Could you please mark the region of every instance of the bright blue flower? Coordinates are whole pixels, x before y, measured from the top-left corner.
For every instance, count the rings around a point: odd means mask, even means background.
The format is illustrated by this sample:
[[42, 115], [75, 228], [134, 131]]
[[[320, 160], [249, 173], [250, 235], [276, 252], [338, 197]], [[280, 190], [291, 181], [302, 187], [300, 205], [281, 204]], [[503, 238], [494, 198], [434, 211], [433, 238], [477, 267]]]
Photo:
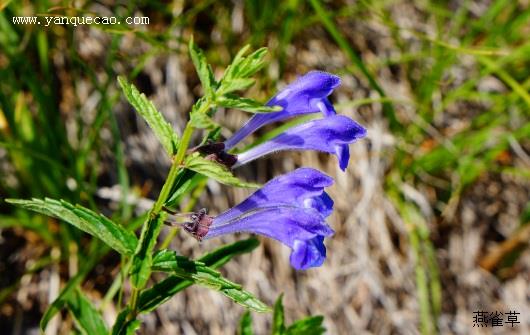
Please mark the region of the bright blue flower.
[[340, 77], [325, 72], [315, 71], [311, 71], [299, 78], [294, 82], [290, 84], [283, 89], [275, 96], [268, 101], [267, 106], [280, 106], [284, 109], [278, 112], [254, 114], [252, 118], [229, 139], [225, 141], [225, 149], [228, 150], [232, 148], [249, 135], [265, 125], [299, 115], [311, 113], [322, 112], [324, 116], [335, 115], [335, 111], [332, 105], [327, 98], [340, 83]]
[[292, 267], [301, 270], [322, 265], [326, 256], [326, 249], [323, 242], [324, 238], [334, 233], [325, 220], [331, 213], [333, 208], [333, 200], [324, 192], [324, 188], [332, 185], [333, 179], [317, 170], [310, 168], [299, 168], [293, 172], [274, 178], [238, 205], [213, 218], [199, 220], [205, 223], [200, 227], [206, 228], [198, 237], [207, 239], [237, 232], [247, 232], [259, 234], [278, 240], [292, 249], [290, 260]]
[[275, 137], [256, 146], [242, 153], [237, 155], [237, 161], [233, 167], [237, 167], [267, 154], [278, 151], [287, 150], [315, 150], [335, 154], [339, 160], [339, 165], [342, 170], [346, 169], [349, 159], [349, 154], [348, 145], [365, 136], [367, 131], [356, 122], [347, 117], [339, 115], [335, 115], [320, 119], [313, 120], [291, 128]]

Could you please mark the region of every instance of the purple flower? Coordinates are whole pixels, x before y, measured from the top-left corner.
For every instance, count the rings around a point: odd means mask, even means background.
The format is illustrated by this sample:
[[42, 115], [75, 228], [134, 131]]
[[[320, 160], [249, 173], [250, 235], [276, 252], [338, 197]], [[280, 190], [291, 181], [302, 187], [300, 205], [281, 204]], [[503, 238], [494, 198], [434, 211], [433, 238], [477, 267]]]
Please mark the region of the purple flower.
[[213, 218], [199, 214], [199, 222], [193, 225], [188, 224], [187, 230], [200, 239], [208, 239], [222, 235], [240, 232], [248, 232], [263, 235], [277, 240], [292, 248], [290, 260], [292, 266], [300, 270], [322, 265], [326, 256], [326, 250], [323, 242], [324, 238], [334, 233], [325, 220], [331, 213], [333, 208], [333, 201], [323, 189], [333, 184], [332, 178], [312, 168], [299, 168], [293, 172], [274, 178], [238, 205]]
[[[335, 111], [328, 98], [335, 88], [340, 85], [340, 78], [329, 73], [317, 71], [311, 71], [283, 89], [266, 104], [270, 106], [278, 105], [282, 107], [281, 111], [272, 113], [256, 114], [240, 129], [230, 138], [224, 142], [224, 147], [212, 156], [217, 161], [230, 167], [238, 167], [268, 153], [284, 150], [306, 150], [310, 149], [335, 154], [339, 160], [339, 165], [342, 170], [346, 169], [350, 157], [348, 145], [358, 139], [366, 135], [366, 130], [349, 118], [337, 116]], [[286, 119], [294, 116], [317, 112], [322, 112], [325, 118], [308, 122], [288, 130], [272, 139], [236, 156], [226, 153], [247, 136], [267, 124]]]
[[335, 111], [332, 105], [327, 98], [340, 83], [340, 78], [332, 74], [318, 71], [310, 71], [283, 89], [275, 96], [268, 101], [267, 106], [281, 106], [283, 109], [279, 112], [256, 114], [241, 128], [229, 139], [225, 141], [225, 149], [228, 150], [235, 146], [246, 137], [265, 125], [299, 115], [311, 113], [322, 112], [325, 116], [336, 115]]
[[264, 142], [252, 148], [247, 151], [237, 155], [237, 161], [233, 167], [238, 167], [264, 155], [274, 152], [284, 150], [315, 150], [335, 154], [339, 160], [339, 165], [342, 170], [346, 169], [349, 159], [349, 154], [348, 145], [365, 136], [367, 131], [356, 122], [347, 117], [338, 115], [334, 115], [321, 119], [313, 120], [291, 128], [270, 140]]

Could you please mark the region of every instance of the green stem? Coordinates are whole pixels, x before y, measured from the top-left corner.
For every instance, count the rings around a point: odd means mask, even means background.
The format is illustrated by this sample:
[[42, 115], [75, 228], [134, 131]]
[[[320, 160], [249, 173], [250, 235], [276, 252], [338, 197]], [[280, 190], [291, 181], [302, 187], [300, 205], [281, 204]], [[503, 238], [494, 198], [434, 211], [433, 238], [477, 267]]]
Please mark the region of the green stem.
[[184, 158], [186, 152], [188, 148], [192, 133], [193, 133], [194, 128], [191, 124], [191, 122], [188, 122], [183, 133], [181, 143], [177, 151], [174, 162], [175, 163], [179, 165], [181, 164]]
[[[182, 136], [181, 144], [178, 149], [174, 161], [174, 166], [180, 166], [184, 158], [189, 145], [190, 140], [193, 133], [194, 128], [190, 121], [186, 126]], [[168, 247], [172, 239], [174, 238], [178, 231], [178, 228], [169, 233], [163, 242], [160, 249], [164, 249]], [[205, 113], [209, 110], [212, 105], [211, 100], [206, 100], [204, 103], [200, 104], [196, 113]], [[187, 211], [191, 210], [194, 205], [194, 200], [193, 196], [192, 199], [188, 205]], [[158, 205], [162, 207], [167, 198], [167, 196], [162, 203]], [[201, 192], [203, 188], [200, 187]], [[174, 181], [170, 184], [173, 185]], [[155, 204], [155, 209], [156, 208], [157, 204]], [[161, 195], [162, 195], [163, 189]]]
[[137, 314], [138, 298], [140, 291], [141, 290], [133, 287], [132, 290], [130, 302], [131, 310], [129, 317], [130, 320], [134, 320], [136, 318]]
[[[182, 163], [189, 145], [194, 128], [189, 121], [186, 126], [178, 149], [165, 182], [157, 199], [143, 225], [143, 230], [148, 229], [149, 222], [156, 220], [169, 196], [176, 179], [179, 171], [182, 167]], [[139, 287], [135, 288], [133, 284], [133, 288], [129, 304], [131, 312], [129, 316], [130, 320], [136, 318], [137, 310], [138, 297], [143, 287]], [[156, 240], [157, 236], [151, 237]]]
[[178, 149], [174, 159], [170, 171], [157, 200], [154, 205], [150, 213], [150, 218], [154, 218], [158, 216], [164, 204], [167, 200], [170, 195], [170, 191], [174, 184], [179, 171], [182, 167], [182, 164], [192, 136], [194, 128], [189, 121], [186, 126]]

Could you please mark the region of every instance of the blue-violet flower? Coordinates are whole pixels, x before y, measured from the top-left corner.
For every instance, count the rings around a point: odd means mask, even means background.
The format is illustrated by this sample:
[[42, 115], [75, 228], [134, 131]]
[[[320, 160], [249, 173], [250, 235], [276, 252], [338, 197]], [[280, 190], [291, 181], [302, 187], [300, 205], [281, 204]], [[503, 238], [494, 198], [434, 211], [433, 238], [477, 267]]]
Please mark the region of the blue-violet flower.
[[225, 150], [229, 150], [239, 143], [243, 139], [265, 125], [299, 115], [311, 113], [321, 112], [326, 116], [335, 115], [336, 113], [331, 103], [327, 98], [340, 83], [339, 77], [329, 73], [318, 71], [310, 71], [295, 81], [284, 88], [267, 102], [266, 106], [279, 106], [283, 109], [277, 112], [254, 114], [249, 121], [230, 138], [224, 142], [225, 146]]
[[[284, 150], [316, 150], [338, 155], [340, 169], [345, 170], [349, 160], [349, 144], [366, 135], [366, 130], [354, 121], [344, 116], [337, 116], [335, 111], [328, 97], [340, 83], [340, 78], [329, 73], [317, 71], [311, 71], [283, 89], [266, 104], [270, 106], [278, 105], [282, 107], [282, 111], [269, 113], [256, 114], [240, 129], [230, 138], [225, 141], [221, 150], [218, 144], [210, 144], [200, 147], [203, 153], [212, 154], [212, 158], [225, 165], [234, 168], [240, 166], [269, 153]], [[307, 122], [290, 129], [270, 140], [237, 155], [226, 153], [247, 136], [267, 124], [289, 118], [294, 116], [322, 111], [324, 118]], [[217, 152], [212, 151], [215, 148]]]
[[235, 168], [267, 154], [278, 151], [287, 150], [315, 150], [329, 153], [337, 155], [339, 161], [339, 165], [342, 170], [346, 169], [349, 159], [349, 152], [348, 145], [365, 136], [367, 131], [356, 122], [345, 116], [335, 115], [326, 118], [313, 120], [291, 128], [273, 138], [237, 155], [237, 160], [233, 167]]
[[290, 260], [291, 265], [296, 269], [306, 269], [322, 265], [326, 256], [326, 249], [323, 242], [325, 237], [332, 235], [334, 231], [326, 224], [326, 218], [331, 214], [333, 207], [333, 201], [323, 189], [333, 184], [333, 179], [317, 170], [310, 168], [300, 168], [294, 171], [271, 180], [241, 203], [216, 217], [207, 216], [204, 211], [195, 216], [195, 223], [189, 223], [183, 227], [199, 239], [210, 239], [221, 235], [239, 232], [247, 232], [259, 234], [278, 240], [292, 249]]

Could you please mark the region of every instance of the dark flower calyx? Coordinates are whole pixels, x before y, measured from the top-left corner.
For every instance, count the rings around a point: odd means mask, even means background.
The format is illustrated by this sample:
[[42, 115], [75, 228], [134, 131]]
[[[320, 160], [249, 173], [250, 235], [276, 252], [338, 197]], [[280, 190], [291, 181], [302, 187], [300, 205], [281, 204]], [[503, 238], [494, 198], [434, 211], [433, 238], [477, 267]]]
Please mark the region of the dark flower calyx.
[[195, 213], [191, 214], [190, 219], [191, 217], [192, 222], [186, 222], [182, 225], [183, 229], [189, 233], [198, 240], [201, 241], [206, 234], [208, 233], [210, 225], [212, 224], [213, 218], [207, 214], [207, 210], [204, 208]]
[[205, 155], [207, 159], [215, 161], [227, 167], [227, 168], [231, 168], [237, 161], [237, 155], [230, 154], [224, 151], [226, 145], [222, 142], [214, 142], [209, 140], [206, 144], [197, 147], [193, 149], [195, 151]]
[[202, 154], [208, 155], [213, 154], [219, 154], [219, 153], [224, 151], [226, 145], [222, 142], [214, 142], [210, 140], [208, 140], [206, 144], [201, 145], [195, 148], [194, 151], [196, 151]]

